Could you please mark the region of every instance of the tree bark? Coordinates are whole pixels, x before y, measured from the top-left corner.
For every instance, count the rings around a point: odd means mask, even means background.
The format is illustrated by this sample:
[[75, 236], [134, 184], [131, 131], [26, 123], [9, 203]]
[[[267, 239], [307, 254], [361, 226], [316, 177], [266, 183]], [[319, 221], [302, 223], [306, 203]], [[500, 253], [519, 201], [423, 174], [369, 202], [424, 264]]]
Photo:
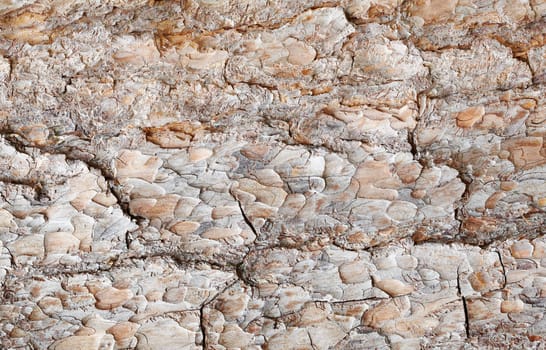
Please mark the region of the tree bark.
[[546, 258], [546, 4], [545, 0], [483, 2], [392, 0], [231, 1], [227, 0], [101, 1], [0, 0], [0, 323], [0, 347], [6, 349], [424, 349], [539, 348], [546, 331], [544, 318]]

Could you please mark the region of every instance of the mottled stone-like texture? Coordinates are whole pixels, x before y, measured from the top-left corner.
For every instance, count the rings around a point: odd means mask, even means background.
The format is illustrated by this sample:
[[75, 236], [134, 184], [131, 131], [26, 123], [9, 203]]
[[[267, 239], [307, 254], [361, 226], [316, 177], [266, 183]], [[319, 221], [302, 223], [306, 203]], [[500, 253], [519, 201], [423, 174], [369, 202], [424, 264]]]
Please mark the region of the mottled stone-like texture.
[[249, 349], [543, 349], [546, 335], [546, 1], [542, 0], [309, 0], [176, 0], [0, 0], [0, 349], [110, 350]]

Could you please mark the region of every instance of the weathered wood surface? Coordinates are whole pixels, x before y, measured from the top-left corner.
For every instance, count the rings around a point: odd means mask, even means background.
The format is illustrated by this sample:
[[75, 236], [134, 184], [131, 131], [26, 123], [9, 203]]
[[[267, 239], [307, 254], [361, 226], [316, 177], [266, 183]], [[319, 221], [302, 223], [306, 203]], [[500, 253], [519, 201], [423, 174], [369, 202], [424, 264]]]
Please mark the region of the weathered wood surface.
[[376, 349], [429, 349], [542, 348], [546, 334], [546, 70], [546, 2], [542, 0], [419, 0], [257, 1], [201, 0], [163, 1], [0, 0], [0, 347], [4, 349]]

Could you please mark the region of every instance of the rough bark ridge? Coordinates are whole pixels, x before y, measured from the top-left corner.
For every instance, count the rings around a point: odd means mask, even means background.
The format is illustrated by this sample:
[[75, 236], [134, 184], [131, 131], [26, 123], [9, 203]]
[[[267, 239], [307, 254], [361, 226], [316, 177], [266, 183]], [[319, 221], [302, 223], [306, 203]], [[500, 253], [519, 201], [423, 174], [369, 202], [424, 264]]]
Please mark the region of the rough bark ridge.
[[0, 347], [4, 349], [417, 349], [540, 348], [546, 333], [546, 238], [546, 2], [542, 0], [339, 0], [335, 1], [241, 0], [124, 1], [120, 0], [0, 0]]

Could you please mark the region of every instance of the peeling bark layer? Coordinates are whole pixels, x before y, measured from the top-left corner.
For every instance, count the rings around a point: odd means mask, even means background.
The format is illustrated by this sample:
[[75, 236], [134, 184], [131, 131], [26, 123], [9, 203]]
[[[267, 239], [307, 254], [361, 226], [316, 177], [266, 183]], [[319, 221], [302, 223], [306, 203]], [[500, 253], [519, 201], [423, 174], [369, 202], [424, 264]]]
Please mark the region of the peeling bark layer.
[[98, 1], [0, 0], [0, 337], [0, 347], [7, 349], [307, 349], [540, 348], [546, 333], [544, 317], [546, 262], [546, 1], [503, 1], [254, 1], [202, 0], [167, 1]]

